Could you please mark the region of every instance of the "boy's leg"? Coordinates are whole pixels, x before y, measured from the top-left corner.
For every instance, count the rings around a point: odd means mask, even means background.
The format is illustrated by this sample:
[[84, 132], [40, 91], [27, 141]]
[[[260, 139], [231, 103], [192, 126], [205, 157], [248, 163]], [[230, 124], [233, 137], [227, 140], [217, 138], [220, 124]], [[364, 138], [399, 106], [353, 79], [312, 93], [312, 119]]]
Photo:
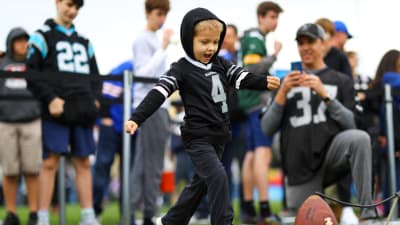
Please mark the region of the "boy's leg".
[[3, 172], [3, 183], [2, 183], [4, 194], [6, 208], [9, 212], [16, 213], [16, 201], [17, 193], [18, 179], [20, 171], [20, 164], [18, 142], [18, 135], [17, 126], [7, 123], [0, 122], [0, 131], [1, 129], [0, 138], [0, 155], [1, 165]]
[[19, 176], [9, 176], [7, 175], [3, 177], [3, 189], [4, 193], [5, 201], [6, 208], [8, 212], [16, 213], [16, 204], [17, 192], [18, 180]]
[[36, 213], [38, 210], [38, 198], [39, 182], [38, 175], [29, 175], [27, 174], [24, 176], [25, 178], [27, 188], [28, 200], [29, 211], [32, 213]]
[[49, 154], [48, 158], [43, 159], [42, 166], [40, 171], [39, 180], [39, 210], [44, 211], [49, 211], [51, 201], [54, 189], [54, 185], [56, 172], [58, 168], [59, 160], [60, 155], [53, 154]]
[[204, 181], [196, 174], [195, 174], [192, 179], [189, 185], [186, 186], [181, 193], [175, 205], [171, 207], [167, 214], [162, 218], [162, 224], [165, 225], [184, 224], [188, 224], [192, 216], [200, 202], [203, 197], [207, 192], [207, 187]]
[[116, 132], [112, 126], [100, 125], [99, 130], [99, 137], [96, 154], [95, 163], [93, 166], [93, 203], [96, 216], [102, 213], [103, 208], [102, 204], [104, 195], [110, 181], [110, 170], [118, 147], [121, 140], [117, 140], [120, 136]]
[[191, 143], [185, 145], [186, 149], [190, 156], [194, 166], [195, 175], [190, 185], [184, 189], [176, 204], [163, 219], [163, 225], [182, 224], [186, 225], [206, 191], [204, 189], [206, 185], [209, 200], [211, 215], [211, 225], [231, 224], [233, 219], [233, 212], [229, 197], [229, 188], [226, 173], [220, 160], [223, 152], [223, 145], [212, 145], [205, 143]]
[[82, 209], [88, 208], [92, 208], [93, 204], [92, 203], [92, 187], [92, 177], [90, 167], [90, 162], [89, 157], [72, 157], [72, 161], [75, 169], [76, 175], [76, 184], [79, 197], [80, 205]]
[[85, 127], [77, 126], [72, 126], [71, 129], [72, 138], [71, 141], [71, 149], [72, 161], [75, 169], [76, 175], [76, 185], [80, 203], [81, 209], [81, 225], [97, 224], [95, 218], [95, 214], [93, 208], [93, 194], [92, 177], [90, 165], [89, 155], [94, 154], [95, 152], [95, 147], [93, 135], [93, 129]]
[[253, 165], [254, 165], [254, 143], [252, 138], [252, 134], [251, 119], [250, 115], [247, 115], [247, 119], [245, 123], [245, 147], [246, 151], [245, 153], [241, 170], [242, 176], [242, 188], [243, 200], [241, 203], [241, 217], [242, 223], [249, 224], [254, 224], [256, 221], [256, 212], [254, 207], [253, 196], [255, 181]]
[[42, 159], [42, 140], [41, 123], [40, 118], [31, 122], [21, 124], [19, 131], [21, 136], [19, 143], [21, 150], [21, 155], [22, 171], [24, 175], [26, 183], [27, 189], [28, 198], [28, 202], [30, 213], [36, 214], [38, 210], [38, 202], [39, 180], [39, 175]]
[[158, 210], [157, 199], [160, 195], [160, 188], [159, 188], [164, 161], [164, 153], [167, 147], [167, 142], [170, 135], [168, 128], [169, 121], [167, 109], [160, 108], [142, 125], [140, 130], [142, 137], [143, 158], [140, 160], [143, 160], [144, 176], [144, 187], [143, 197], [144, 209], [143, 213], [146, 220], [147, 221], [151, 220], [155, 215]]

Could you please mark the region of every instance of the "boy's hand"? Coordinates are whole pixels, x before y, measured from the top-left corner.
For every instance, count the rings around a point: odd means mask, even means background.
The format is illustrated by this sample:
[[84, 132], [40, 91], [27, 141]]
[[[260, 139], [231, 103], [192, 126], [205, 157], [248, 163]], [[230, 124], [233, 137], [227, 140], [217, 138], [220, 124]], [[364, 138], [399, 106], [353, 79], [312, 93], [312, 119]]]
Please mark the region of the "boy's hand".
[[58, 97], [55, 97], [50, 103], [48, 107], [50, 115], [54, 116], [52, 117], [57, 117], [61, 116], [61, 115], [64, 111], [64, 100]]
[[130, 120], [126, 122], [125, 123], [125, 131], [130, 134], [133, 135], [137, 129], [138, 127], [137, 123], [131, 120]]
[[280, 84], [280, 79], [278, 77], [274, 76], [267, 76], [266, 78], [268, 83], [267, 88], [270, 90], [274, 90], [278, 88], [279, 88]]

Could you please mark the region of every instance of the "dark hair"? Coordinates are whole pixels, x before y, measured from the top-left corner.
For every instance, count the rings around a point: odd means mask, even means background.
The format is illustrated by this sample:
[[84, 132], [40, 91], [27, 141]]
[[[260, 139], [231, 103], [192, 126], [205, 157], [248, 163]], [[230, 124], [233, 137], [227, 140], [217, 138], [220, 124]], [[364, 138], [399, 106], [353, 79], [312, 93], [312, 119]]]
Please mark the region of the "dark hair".
[[170, 4], [169, 0], [146, 0], [145, 3], [145, 9], [147, 13], [148, 13], [155, 9], [160, 9], [166, 13], [169, 12], [170, 8]]
[[72, 0], [73, 4], [78, 6], [79, 8], [83, 7], [84, 3], [84, 0]]
[[283, 12], [283, 9], [276, 3], [269, 1], [265, 1], [261, 3], [260, 3], [257, 8], [257, 16], [265, 16], [268, 12], [269, 11], [273, 11], [279, 14], [279, 13]]
[[225, 27], [229, 28], [229, 27], [233, 29], [235, 34], [237, 35], [238, 34], [238, 30], [236, 26], [237, 25], [231, 24], [227, 24], [227, 26]]
[[397, 61], [399, 60], [400, 56], [400, 51], [392, 49], [385, 53], [381, 60], [376, 71], [374, 80], [372, 81], [370, 88], [374, 88], [381, 84], [381, 80], [383, 76], [386, 72], [398, 72], [397, 69]]

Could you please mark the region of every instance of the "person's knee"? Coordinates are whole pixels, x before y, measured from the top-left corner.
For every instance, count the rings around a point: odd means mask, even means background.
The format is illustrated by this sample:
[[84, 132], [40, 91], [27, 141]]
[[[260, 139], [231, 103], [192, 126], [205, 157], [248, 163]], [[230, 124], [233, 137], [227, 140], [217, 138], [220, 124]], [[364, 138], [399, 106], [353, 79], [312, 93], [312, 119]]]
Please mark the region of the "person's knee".
[[58, 159], [57, 159], [53, 157], [49, 157], [44, 160], [43, 159], [42, 165], [42, 169], [48, 171], [56, 171], [58, 167], [58, 161], [59, 163]]
[[223, 166], [221, 166], [216, 168], [211, 172], [210, 181], [212, 182], [216, 182], [221, 184], [227, 183], [227, 176], [225, 170]]
[[89, 170], [89, 172], [91, 167], [89, 157], [74, 157], [74, 160], [73, 158], [75, 168], [79, 171], [82, 170]]
[[352, 139], [358, 143], [365, 143], [369, 145], [371, 143], [369, 134], [366, 132], [362, 130], [358, 130], [355, 129], [348, 131], [351, 132], [349, 135]]

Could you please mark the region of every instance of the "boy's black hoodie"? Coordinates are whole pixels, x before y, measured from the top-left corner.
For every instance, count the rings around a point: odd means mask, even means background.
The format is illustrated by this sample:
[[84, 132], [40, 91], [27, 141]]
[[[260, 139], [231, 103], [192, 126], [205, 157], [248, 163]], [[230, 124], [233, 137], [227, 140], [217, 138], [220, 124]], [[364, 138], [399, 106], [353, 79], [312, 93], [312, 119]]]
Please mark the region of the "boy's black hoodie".
[[189, 11], [184, 17], [181, 25], [180, 36], [183, 48], [186, 53], [191, 59], [195, 60], [193, 51], [193, 47], [194, 29], [196, 24], [202, 21], [214, 19], [220, 21], [223, 26], [223, 29], [221, 33], [217, 51], [216, 52], [211, 61], [217, 56], [219, 51], [221, 47], [225, 36], [226, 30], [226, 26], [224, 22], [218, 18], [218, 17], [208, 10], [204, 8], [196, 8]]

